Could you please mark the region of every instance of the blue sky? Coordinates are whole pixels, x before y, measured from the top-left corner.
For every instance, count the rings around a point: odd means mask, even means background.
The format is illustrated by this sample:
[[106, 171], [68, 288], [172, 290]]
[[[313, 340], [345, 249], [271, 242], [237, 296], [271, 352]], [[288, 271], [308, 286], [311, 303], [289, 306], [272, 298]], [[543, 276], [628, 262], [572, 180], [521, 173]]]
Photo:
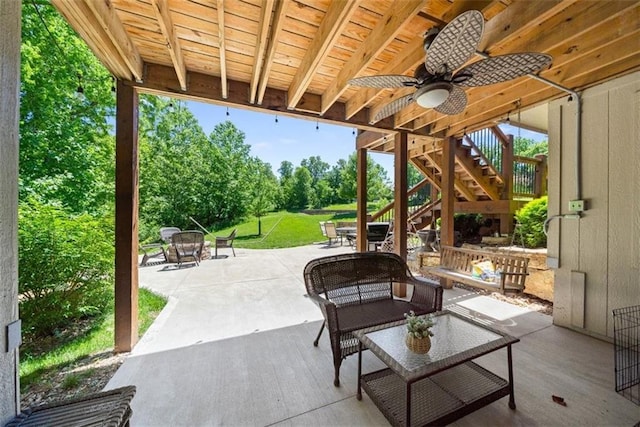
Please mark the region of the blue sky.
[[[355, 141], [354, 128], [318, 123], [314, 121], [278, 116], [278, 123], [275, 122], [276, 115], [254, 112], [247, 110], [229, 108], [229, 116], [226, 115], [227, 108], [210, 104], [195, 102], [187, 102], [187, 106], [198, 120], [205, 133], [209, 134], [218, 123], [229, 120], [245, 134], [245, 143], [251, 146], [251, 154], [272, 165], [272, 170], [276, 175], [282, 161], [287, 160], [291, 162], [297, 167], [303, 159], [313, 156], [320, 156], [322, 160], [332, 166], [340, 159], [346, 159], [355, 149]], [[393, 155], [371, 152], [372, 159], [386, 169], [390, 180], [393, 176]], [[547, 138], [526, 130], [521, 130], [521, 137], [538, 140]], [[503, 131], [517, 135], [517, 128], [502, 124]]]

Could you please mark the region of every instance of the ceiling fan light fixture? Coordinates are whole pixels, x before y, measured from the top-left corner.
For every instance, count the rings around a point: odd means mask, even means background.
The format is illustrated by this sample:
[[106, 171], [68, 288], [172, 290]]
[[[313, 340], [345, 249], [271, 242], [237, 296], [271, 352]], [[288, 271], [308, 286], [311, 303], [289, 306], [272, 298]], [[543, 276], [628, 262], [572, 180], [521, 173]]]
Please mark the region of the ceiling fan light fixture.
[[447, 100], [452, 89], [452, 85], [447, 82], [437, 82], [426, 85], [416, 91], [415, 98], [417, 104], [424, 108], [433, 108], [439, 106]]

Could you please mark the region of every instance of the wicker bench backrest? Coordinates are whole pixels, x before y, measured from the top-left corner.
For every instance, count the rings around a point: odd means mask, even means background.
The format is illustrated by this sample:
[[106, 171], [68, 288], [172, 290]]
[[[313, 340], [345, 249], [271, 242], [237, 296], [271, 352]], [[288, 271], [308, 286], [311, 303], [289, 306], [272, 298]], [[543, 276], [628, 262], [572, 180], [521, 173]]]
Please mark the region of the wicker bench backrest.
[[388, 253], [360, 252], [362, 253], [349, 253], [319, 258], [309, 262], [304, 269], [304, 275], [307, 292], [311, 295], [320, 295], [330, 300], [339, 306], [343, 306], [393, 298], [392, 289], [393, 283], [406, 283], [408, 270], [404, 261], [396, 254]]

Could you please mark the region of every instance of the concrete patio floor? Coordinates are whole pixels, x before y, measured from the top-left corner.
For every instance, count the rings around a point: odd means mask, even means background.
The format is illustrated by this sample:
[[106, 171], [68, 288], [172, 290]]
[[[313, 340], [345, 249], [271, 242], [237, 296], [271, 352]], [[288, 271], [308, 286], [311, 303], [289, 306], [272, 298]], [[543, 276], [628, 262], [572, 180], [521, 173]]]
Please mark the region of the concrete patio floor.
[[[341, 387], [333, 387], [333, 369], [328, 334], [324, 333], [318, 348], [312, 345], [322, 320], [320, 310], [306, 298], [302, 274], [303, 266], [313, 258], [353, 250], [348, 247], [319, 245], [272, 250], [236, 249], [237, 256], [203, 261], [199, 267], [176, 268], [170, 264], [140, 267], [140, 285], [169, 297], [169, 303], [108, 384], [107, 389], [129, 384], [138, 386], [133, 403], [132, 426], [201, 426], [220, 425], [243, 426], [363, 426], [390, 425], [365, 393], [361, 402], [356, 399], [357, 355], [346, 358], [341, 369]], [[551, 317], [484, 296], [455, 288], [445, 291], [444, 307], [475, 319], [521, 338], [513, 347], [516, 411], [510, 410], [504, 398], [457, 421], [454, 425], [466, 426], [489, 425], [591, 425], [632, 426], [640, 421], [640, 408], [614, 391], [613, 345], [552, 325]], [[483, 366], [506, 378], [506, 353], [504, 349], [477, 360]], [[382, 362], [366, 351], [363, 358], [363, 372], [383, 367]], [[551, 395], [563, 396], [568, 406], [562, 406], [552, 401]]]

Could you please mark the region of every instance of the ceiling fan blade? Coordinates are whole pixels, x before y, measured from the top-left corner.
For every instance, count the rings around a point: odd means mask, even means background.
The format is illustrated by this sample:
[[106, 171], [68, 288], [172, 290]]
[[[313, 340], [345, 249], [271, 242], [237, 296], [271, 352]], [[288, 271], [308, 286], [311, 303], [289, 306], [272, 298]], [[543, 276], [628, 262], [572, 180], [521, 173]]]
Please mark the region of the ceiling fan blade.
[[482, 37], [484, 26], [484, 18], [481, 12], [475, 10], [471, 10], [461, 14], [444, 27], [437, 35], [429, 47], [426, 54], [425, 64], [427, 71], [432, 74], [441, 74], [447, 72], [453, 72], [469, 60], [474, 53]]
[[381, 110], [377, 112], [373, 119], [374, 123], [379, 121], [387, 117], [400, 111], [404, 108], [411, 104], [414, 100], [413, 93], [404, 96], [393, 101], [385, 105]]
[[443, 114], [450, 115], [455, 115], [461, 113], [465, 108], [467, 104], [467, 97], [465, 91], [459, 87], [453, 85], [453, 88], [450, 93], [449, 96], [445, 102], [434, 108], [437, 111]]
[[551, 63], [552, 57], [548, 55], [540, 53], [515, 53], [484, 59], [469, 65], [458, 72], [452, 79], [455, 83], [464, 86], [483, 86], [502, 82], [514, 79], [525, 75], [529, 73], [534, 73], [538, 71]]
[[399, 75], [379, 75], [377, 76], [366, 76], [354, 78], [349, 80], [348, 83], [355, 86], [369, 87], [382, 89], [387, 88], [401, 88], [414, 86], [418, 81], [414, 78], [409, 76]]

